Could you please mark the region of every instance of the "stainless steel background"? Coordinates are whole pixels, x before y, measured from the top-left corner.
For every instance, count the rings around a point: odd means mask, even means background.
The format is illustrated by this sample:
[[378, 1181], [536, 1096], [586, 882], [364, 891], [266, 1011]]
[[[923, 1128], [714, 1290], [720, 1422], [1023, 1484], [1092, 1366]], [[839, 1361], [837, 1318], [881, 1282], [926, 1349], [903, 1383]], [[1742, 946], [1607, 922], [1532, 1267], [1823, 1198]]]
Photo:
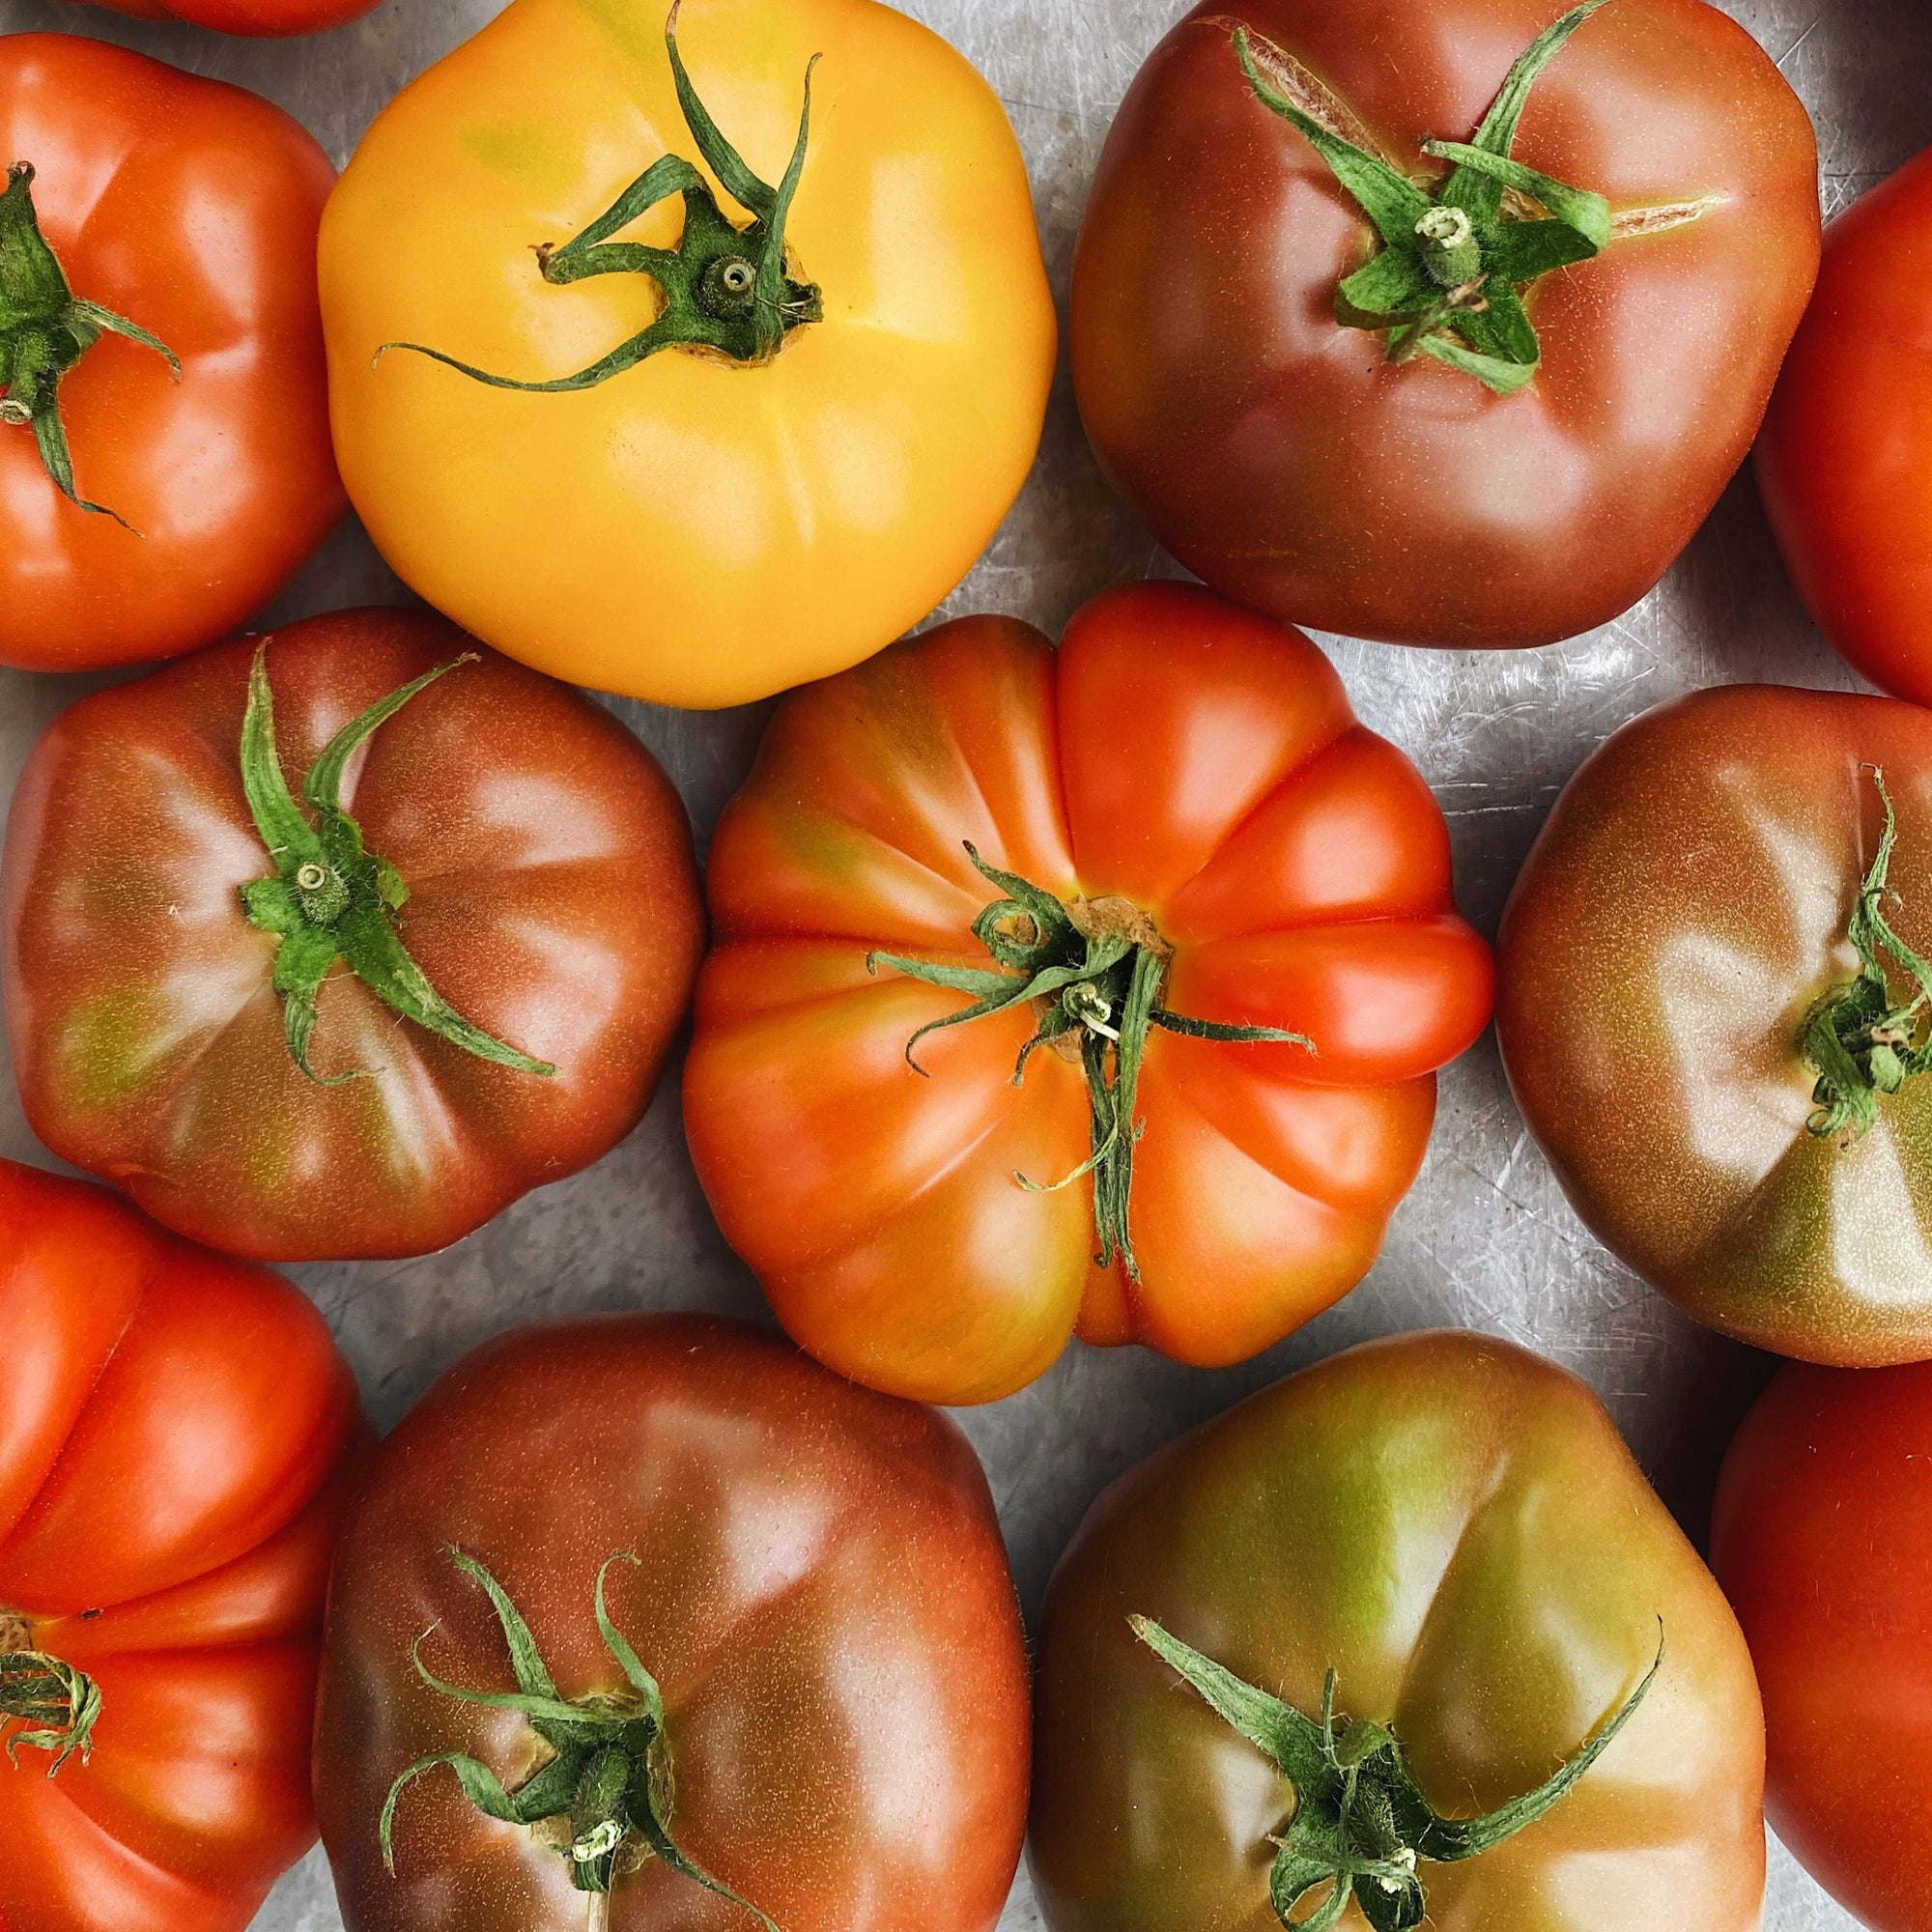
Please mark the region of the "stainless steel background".
[[[1511, 1336], [1576, 1368], [1601, 1391], [1666, 1501], [1701, 1544], [1718, 1462], [1732, 1427], [1770, 1371], [1770, 1360], [1698, 1330], [1596, 1246], [1569, 1210], [1509, 1099], [1491, 1038], [1445, 1074], [1429, 1162], [1369, 1280], [1348, 1300], [1260, 1361], [1234, 1372], [1197, 1374], [1143, 1352], [1073, 1349], [1031, 1390], [961, 1418], [987, 1463], [1030, 1617], [1057, 1554], [1096, 1490], [1160, 1442], [1289, 1370], [1372, 1334], [1455, 1323]], [[1747, 474], [1735, 485], [1661, 588], [1618, 622], [1576, 641], [1534, 652], [1451, 655], [1326, 639], [1362, 716], [1419, 761], [1452, 824], [1463, 908], [1492, 934], [1515, 870], [1553, 795], [1585, 753], [1631, 716], [1691, 686], [1751, 678], [1848, 687], [1855, 681], [1811, 629], [1785, 582]], [[449, 1252], [409, 1264], [316, 1265], [294, 1271], [334, 1324], [378, 1423], [386, 1429], [461, 1351], [504, 1327], [594, 1308], [703, 1307], [766, 1318], [756, 1287], [715, 1230], [683, 1150], [673, 1075], [639, 1132], [592, 1171], [537, 1193]], [[1063, 299], [1079, 209], [1115, 104], [1185, 0], [910, 0], [912, 10], [971, 56], [1004, 98], [1028, 154], [1049, 266]], [[299, 116], [341, 164], [372, 116], [401, 86], [498, 12], [497, 0], [389, 0], [362, 22], [323, 38], [278, 43], [233, 41], [186, 27], [148, 27], [59, 0], [0, 0], [0, 30], [52, 29], [118, 40], [189, 70], [252, 86]], [[1932, 21], [1920, 0], [1724, 0], [1776, 60], [1818, 121], [1826, 213], [1833, 213], [1932, 138]], [[1101, 481], [1082, 438], [1063, 366], [1039, 464], [1015, 512], [946, 611], [1007, 611], [1054, 631], [1085, 596], [1113, 582], [1173, 568]], [[617, 702], [680, 785], [702, 838], [747, 766], [768, 706], [704, 716]], [[355, 526], [343, 529], [268, 619], [406, 595]], [[0, 794], [8, 790], [38, 729], [89, 683], [0, 671]], [[276, 1889], [256, 1932], [334, 1932], [341, 1924], [319, 1853]], [[1772, 1932], [1820, 1932], [1853, 1925], [1775, 1844], [1766, 1923]], [[10, 1074], [0, 1075], [0, 1151], [53, 1165], [23, 1123]], [[1034, 1932], [1039, 1921], [1022, 1874], [1002, 1932]]]

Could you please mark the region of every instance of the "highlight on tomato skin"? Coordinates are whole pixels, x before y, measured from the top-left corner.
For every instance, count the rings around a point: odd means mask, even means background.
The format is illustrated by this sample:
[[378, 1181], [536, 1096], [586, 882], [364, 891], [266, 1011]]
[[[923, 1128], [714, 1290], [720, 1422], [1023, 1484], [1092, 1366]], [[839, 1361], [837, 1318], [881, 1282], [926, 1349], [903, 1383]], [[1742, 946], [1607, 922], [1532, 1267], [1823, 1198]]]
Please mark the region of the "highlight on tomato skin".
[[375, 608], [328, 614], [220, 645], [81, 700], [53, 722], [30, 754], [13, 803], [0, 867], [0, 987], [27, 1122], [59, 1156], [123, 1186], [162, 1223], [206, 1243], [261, 1260], [384, 1258], [434, 1252], [469, 1234], [532, 1188], [579, 1171], [615, 1148], [642, 1119], [683, 1019], [704, 937], [690, 819], [650, 751], [607, 707], [481, 647], [432, 612]]
[[169, 659], [230, 635], [270, 603], [312, 556], [348, 509], [330, 440], [315, 245], [334, 169], [319, 145], [291, 116], [259, 96], [75, 34], [0, 36], [0, 663], [39, 670], [78, 670]]
[[1350, 1290], [1373, 1263], [1389, 1214], [1416, 1177], [1434, 1117], [1435, 1070], [1470, 1045], [1489, 1020], [1493, 972], [1488, 946], [1455, 911], [1446, 824], [1415, 767], [1355, 721], [1336, 673], [1307, 638], [1190, 585], [1146, 583], [1101, 594], [1074, 615], [1060, 647], [1009, 618], [961, 618], [784, 700], [711, 846], [708, 886], [715, 944], [700, 975], [684, 1089], [687, 1136], [712, 1208], [794, 1339], [840, 1372], [891, 1392], [948, 1403], [992, 1401], [1038, 1376], [1071, 1340], [1145, 1344], [1198, 1366], [1255, 1355]]
[[369, 1441], [354, 1381], [320, 1315], [297, 1290], [268, 1270], [197, 1248], [145, 1220], [128, 1202], [98, 1186], [0, 1160], [0, 1924], [81, 1932], [243, 1932], [276, 1878], [315, 1842], [308, 1751], [326, 1590], [338, 1519]]

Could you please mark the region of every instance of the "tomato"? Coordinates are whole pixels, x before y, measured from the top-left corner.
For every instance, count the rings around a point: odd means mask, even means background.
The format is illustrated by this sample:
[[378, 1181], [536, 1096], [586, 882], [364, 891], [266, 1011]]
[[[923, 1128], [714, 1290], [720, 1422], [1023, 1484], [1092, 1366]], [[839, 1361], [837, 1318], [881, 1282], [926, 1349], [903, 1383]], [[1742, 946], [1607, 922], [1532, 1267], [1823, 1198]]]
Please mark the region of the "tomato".
[[71, 670], [170, 657], [224, 637], [272, 599], [318, 548], [346, 507], [330, 446], [313, 247], [334, 171], [317, 143], [289, 116], [258, 97], [95, 41], [59, 34], [0, 36], [0, 164], [11, 163], [0, 204], [0, 664]]
[[1759, 1347], [1808, 1359], [1861, 1367], [1932, 1355], [1932, 1263], [1920, 1232], [1932, 1218], [1932, 1084], [1914, 1077], [1929, 1060], [1918, 950], [1932, 952], [1932, 717], [1909, 704], [1841, 693], [1742, 685], [1697, 693], [1649, 712], [1612, 737], [1573, 778], [1537, 838], [1505, 913], [1499, 940], [1498, 1042], [1516, 1099], [1577, 1211], [1607, 1248], [1701, 1321]]
[[713, 841], [708, 874], [716, 945], [702, 971], [685, 1083], [685, 1123], [697, 1172], [723, 1227], [797, 1341], [838, 1371], [895, 1393], [952, 1403], [993, 1400], [1041, 1374], [1076, 1330], [1094, 1343], [1145, 1342], [1192, 1364], [1231, 1363], [1258, 1352], [1349, 1291], [1374, 1262], [1388, 1215], [1415, 1178], [1434, 1117], [1435, 1072], [1486, 1025], [1492, 993], [1489, 950], [1453, 910], [1447, 831], [1424, 781], [1399, 751], [1356, 724], [1337, 675], [1308, 639], [1186, 584], [1151, 582], [1102, 594], [1074, 615], [1061, 648], [1011, 619], [962, 618], [785, 701]]
[[306, 1760], [326, 1581], [352, 1451], [363, 1434], [355, 1385], [321, 1319], [301, 1294], [269, 1272], [210, 1254], [158, 1231], [104, 1189], [0, 1161], [0, 1926], [19, 1932], [242, 1932], [277, 1876], [315, 1839]]
[[684, 706], [720, 706], [760, 697], [865, 658], [923, 617], [961, 580], [1016, 496], [1039, 441], [1057, 332], [1021, 155], [998, 99], [971, 67], [926, 28], [871, 0], [700, 0], [676, 28], [686, 69], [681, 100], [664, 38], [627, 12], [615, 29], [603, 0], [520, 0], [384, 111], [349, 166], [322, 229], [322, 282], [336, 444], [352, 498], [386, 559], [425, 598], [502, 651], [570, 680]]
[[747, 1324], [691, 1316], [616, 1316], [528, 1329], [486, 1345], [453, 1368], [387, 1442], [351, 1512], [333, 1575], [316, 1745], [317, 1803], [349, 1932], [582, 1932], [586, 1923], [625, 1932], [673, 1924], [702, 1932], [989, 1932], [1006, 1901], [1024, 1833], [1029, 1755], [1028, 1672], [1017, 1605], [985, 1478], [962, 1433], [937, 1413], [852, 1387]]
[[235, 1253], [287, 1260], [420, 1254], [457, 1240], [527, 1190], [599, 1159], [639, 1122], [682, 1017], [703, 940], [690, 829], [679, 799], [652, 756], [617, 720], [583, 696], [485, 651], [432, 614], [376, 610], [337, 613], [224, 645], [77, 703], [44, 733], [20, 777], [0, 868], [6, 1016], [28, 1122], [55, 1152], [122, 1185], [163, 1224]]
[[1827, 237], [1818, 288], [1776, 387], [1757, 448], [1756, 476], [1779, 547], [1804, 603], [1827, 637], [1860, 672], [1897, 696], [1932, 702], [1932, 659], [1921, 620], [1932, 586], [1932, 546], [1925, 537], [1932, 505], [1932, 252], [1922, 233], [1932, 211], [1932, 150], [1907, 164], [1834, 222]]
[[[1816, 145], [1804, 107], [1747, 31], [1702, 0], [1618, 0], [1555, 19], [1553, 0], [1256, 0], [1232, 20], [1217, 0], [1205, 0], [1157, 47], [1129, 90], [1102, 153], [1074, 258], [1071, 320], [1073, 370], [1081, 412], [1103, 469], [1164, 546], [1213, 587], [1294, 622], [1400, 642], [1465, 646], [1537, 645], [1610, 620], [1656, 583], [1746, 456], [1817, 269]], [[1515, 63], [1526, 55], [1532, 85], [1489, 113]], [[1370, 199], [1344, 188], [1308, 128]]]
[[1749, 1641], [1766, 1706], [1768, 1818], [1781, 1838], [1820, 1882], [1875, 1932], [1924, 1932], [1932, 1920], [1932, 1364], [1856, 1373], [1803, 1365], [1783, 1369], [1746, 1419], [1723, 1464], [1713, 1520], [1713, 1565]]
[[[1463, 1332], [1399, 1336], [1355, 1349], [1269, 1387], [1120, 1478], [1093, 1506], [1050, 1583], [1040, 1629], [1031, 1864], [1048, 1932], [1273, 1932], [1298, 1903], [1298, 1923], [1401, 1932], [1423, 1921], [1442, 1932], [1655, 1932], [1663, 1925], [1757, 1932], [1765, 1866], [1762, 1717], [1748, 1654], [1720, 1594], [1584, 1384], [1525, 1350]], [[1325, 1677], [1335, 1712], [1333, 1739], [1322, 1737]], [[1353, 1891], [1353, 1909], [1335, 1898], [1340, 1861]]]
[[219, 32], [253, 37], [287, 37], [322, 32], [352, 22], [371, 11], [377, 0], [182, 0], [172, 9], [156, 0], [89, 0], [111, 10], [136, 18], [166, 21], [182, 20]]

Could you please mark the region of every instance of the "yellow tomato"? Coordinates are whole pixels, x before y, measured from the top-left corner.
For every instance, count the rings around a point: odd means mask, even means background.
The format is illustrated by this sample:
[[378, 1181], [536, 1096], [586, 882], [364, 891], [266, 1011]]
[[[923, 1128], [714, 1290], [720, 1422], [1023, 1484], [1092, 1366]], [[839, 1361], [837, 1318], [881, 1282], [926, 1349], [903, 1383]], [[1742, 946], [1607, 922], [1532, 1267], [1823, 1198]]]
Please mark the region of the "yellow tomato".
[[[343, 177], [322, 226], [321, 275], [336, 450], [352, 498], [386, 559], [428, 601], [504, 652], [560, 677], [663, 702], [709, 707], [750, 700], [851, 666], [923, 617], [963, 577], [1017, 494], [1037, 450], [1057, 343], [1024, 162], [999, 101], [973, 67], [926, 28], [871, 0], [696, 0], [675, 32], [697, 109], [681, 104], [656, 0], [518, 0], [491, 25], [407, 89], [377, 120]], [[479, 380], [559, 384], [594, 367], [658, 322], [723, 315], [721, 344], [750, 312], [761, 240], [780, 229], [769, 286], [784, 299], [754, 353], [671, 345], [584, 386], [538, 394]], [[684, 300], [638, 261], [648, 250], [690, 250], [710, 199], [731, 225], [695, 296]], [[705, 117], [758, 181], [723, 192], [700, 137]], [[698, 167], [630, 221], [619, 200], [654, 163], [653, 199], [673, 155]], [[769, 198], [794, 157], [813, 56], [796, 196], [772, 218]]]

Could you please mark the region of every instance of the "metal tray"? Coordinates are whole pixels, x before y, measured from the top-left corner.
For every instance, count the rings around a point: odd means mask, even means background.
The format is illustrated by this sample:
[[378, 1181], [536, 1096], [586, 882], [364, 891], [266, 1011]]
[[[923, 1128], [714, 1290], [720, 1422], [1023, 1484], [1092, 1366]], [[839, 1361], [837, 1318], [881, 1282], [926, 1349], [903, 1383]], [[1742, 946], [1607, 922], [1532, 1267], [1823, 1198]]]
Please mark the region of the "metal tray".
[[[961, 1418], [988, 1465], [1029, 1617], [1072, 1526], [1104, 1482], [1178, 1433], [1298, 1365], [1380, 1332], [1456, 1323], [1513, 1337], [1577, 1369], [1598, 1387], [1671, 1509], [1701, 1543], [1718, 1463], [1733, 1427], [1773, 1368], [1769, 1359], [1697, 1329], [1584, 1234], [1524, 1132], [1488, 1037], [1445, 1074], [1431, 1155], [1370, 1279], [1337, 1308], [1255, 1363], [1224, 1373], [1191, 1372], [1144, 1352], [1074, 1348], [1032, 1389]], [[1747, 473], [1734, 484], [1662, 586], [1616, 623], [1566, 644], [1520, 653], [1436, 653], [1325, 639], [1364, 719], [1418, 760], [1450, 818], [1463, 908], [1489, 932], [1544, 811], [1582, 756], [1632, 716], [1690, 687], [1745, 678], [1849, 688], [1855, 681], [1807, 622], [1786, 582]], [[391, 1426], [438, 1374], [476, 1342], [506, 1327], [592, 1309], [703, 1307], [767, 1319], [756, 1286], [715, 1229], [682, 1147], [674, 1074], [633, 1139], [588, 1173], [538, 1192], [450, 1251], [412, 1263], [315, 1265], [293, 1270], [337, 1329], [378, 1425]], [[1049, 266], [1062, 298], [1087, 183], [1119, 98], [1184, 0], [898, 0], [973, 58], [1003, 97], [1029, 156]], [[249, 43], [181, 26], [149, 26], [58, 0], [0, 0], [0, 31], [48, 29], [96, 35], [264, 93], [301, 118], [339, 162], [393, 93], [497, 13], [497, 0], [389, 0], [362, 22], [315, 40]], [[1721, 0], [1772, 52], [1817, 120], [1828, 217], [1932, 139], [1932, 19], [1919, 0]], [[942, 612], [1004, 611], [1055, 631], [1081, 600], [1104, 584], [1175, 568], [1105, 487], [1087, 450], [1063, 368], [1037, 469], [988, 553]], [[619, 701], [679, 784], [702, 839], [748, 764], [769, 707], [691, 715]], [[352, 525], [266, 616], [269, 621], [407, 595]], [[41, 726], [97, 680], [0, 673], [0, 796]], [[284, 1879], [257, 1922], [258, 1932], [336, 1932], [341, 1923], [319, 1852]], [[1766, 1923], [1771, 1932], [1817, 1932], [1853, 1925], [1774, 1843]], [[0, 1077], [0, 1151], [51, 1166], [20, 1116], [11, 1077]], [[1040, 1923], [1023, 1872], [1002, 1932], [1035, 1932]]]

